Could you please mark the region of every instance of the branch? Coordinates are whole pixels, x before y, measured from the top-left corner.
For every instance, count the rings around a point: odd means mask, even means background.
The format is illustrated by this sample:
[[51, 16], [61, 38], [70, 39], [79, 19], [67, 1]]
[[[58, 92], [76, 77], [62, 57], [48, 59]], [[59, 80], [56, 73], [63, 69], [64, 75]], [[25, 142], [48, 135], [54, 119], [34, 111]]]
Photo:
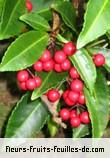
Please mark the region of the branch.
[[67, 127], [66, 124], [63, 123], [61, 118], [57, 116], [60, 114], [57, 112], [57, 105], [59, 101], [60, 100], [56, 101], [58, 102], [52, 103], [47, 99], [47, 96], [43, 95], [41, 98], [41, 99], [45, 104], [49, 111], [52, 115], [53, 121], [60, 125], [61, 127], [66, 128]]

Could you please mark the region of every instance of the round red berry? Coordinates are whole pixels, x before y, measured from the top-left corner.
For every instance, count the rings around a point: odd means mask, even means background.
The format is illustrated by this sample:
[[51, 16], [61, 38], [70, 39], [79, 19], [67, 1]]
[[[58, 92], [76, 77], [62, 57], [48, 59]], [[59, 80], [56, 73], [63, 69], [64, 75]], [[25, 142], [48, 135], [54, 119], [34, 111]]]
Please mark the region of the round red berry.
[[87, 124], [91, 123], [90, 122], [89, 114], [86, 110], [86, 112], [82, 112], [80, 115], [80, 119], [82, 123]]
[[70, 113], [68, 109], [64, 108], [60, 110], [60, 116], [64, 122], [65, 121], [68, 120], [70, 116]]
[[36, 82], [36, 88], [40, 87], [42, 83], [42, 81], [40, 77], [38, 76], [34, 77], [34, 78]]
[[37, 61], [33, 66], [34, 70], [40, 72], [43, 70], [43, 65], [41, 61]]
[[70, 118], [73, 118], [77, 116], [77, 114], [76, 110], [71, 110], [70, 113]]
[[36, 81], [35, 79], [31, 79], [31, 78], [26, 81], [26, 86], [28, 90], [34, 90], [36, 87], [37, 86]]
[[26, 82], [19, 82], [19, 87], [20, 89], [25, 91], [26, 89], [27, 91]]
[[71, 128], [72, 127], [79, 127], [81, 123], [80, 118], [77, 116], [70, 119]]
[[40, 59], [42, 62], [46, 62], [50, 60], [51, 58], [51, 54], [49, 50], [45, 50], [43, 53], [43, 54]]
[[65, 54], [70, 56], [76, 53], [76, 46], [73, 42], [69, 42], [65, 44], [63, 50]]
[[32, 3], [28, 0], [26, 0], [26, 7], [29, 12], [31, 12], [33, 8], [33, 7]]
[[56, 72], [62, 72], [62, 69], [60, 64], [56, 64], [55, 62], [54, 69]]
[[69, 74], [72, 79], [76, 79], [80, 77], [79, 73], [78, 72], [75, 67], [72, 67], [69, 72]]
[[58, 90], [52, 89], [54, 90], [50, 90], [48, 93], [48, 97], [49, 101], [54, 102], [56, 102], [59, 98], [60, 100], [60, 94]]
[[29, 75], [28, 71], [24, 70], [22, 70], [18, 72], [17, 75], [17, 80], [20, 82], [24, 82], [28, 80], [29, 76]]
[[55, 62], [59, 64], [63, 63], [66, 59], [66, 56], [63, 51], [56, 51], [54, 57]]
[[52, 59], [43, 63], [43, 70], [47, 72], [52, 71], [54, 68], [54, 61]]
[[105, 64], [105, 57], [101, 54], [95, 54], [93, 57], [94, 64], [98, 67], [99, 67]]
[[69, 90], [66, 90], [63, 94], [63, 99], [65, 100], [68, 96]]
[[84, 86], [82, 81], [78, 79], [72, 81], [70, 86], [72, 91], [79, 92], [83, 91], [83, 86]]
[[61, 65], [62, 70], [67, 71], [71, 68], [71, 63], [69, 59], [66, 59]]
[[79, 98], [79, 93], [74, 91], [69, 91], [68, 96], [69, 99], [74, 102], [77, 103]]
[[86, 100], [85, 102], [85, 97], [83, 93], [81, 92], [79, 96], [78, 102], [80, 102], [78, 103], [82, 105], [85, 104]]
[[68, 97], [64, 100], [65, 102], [68, 106], [74, 106], [75, 104], [75, 102], [71, 101]]

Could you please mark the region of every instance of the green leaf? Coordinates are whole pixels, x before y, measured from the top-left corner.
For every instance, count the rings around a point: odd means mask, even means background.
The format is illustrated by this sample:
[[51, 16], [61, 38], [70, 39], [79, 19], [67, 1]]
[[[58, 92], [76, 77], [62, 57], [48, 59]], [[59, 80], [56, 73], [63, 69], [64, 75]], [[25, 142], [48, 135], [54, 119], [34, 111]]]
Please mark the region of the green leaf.
[[97, 80], [95, 86], [94, 93], [93, 97], [85, 87], [86, 104], [88, 109], [88, 112], [89, 110], [92, 126], [92, 134], [94, 138], [98, 138], [102, 136], [106, 127], [108, 122], [109, 106], [109, 98], [108, 91], [107, 82], [103, 74], [102, 75], [100, 71], [99, 70]]
[[39, 16], [37, 12], [33, 12], [33, 13], [28, 14], [30, 13], [24, 15], [20, 17], [20, 21], [21, 20], [28, 24], [36, 30], [40, 30], [49, 31], [50, 29], [50, 27], [46, 19], [40, 16], [40, 14]]
[[99, 47], [101, 48], [96, 47], [98, 48], [90, 48], [89, 50], [92, 55], [99, 53], [103, 54], [105, 58], [106, 61], [104, 67], [108, 70], [106, 71], [110, 72], [110, 49], [104, 48]]
[[101, 36], [105, 34], [110, 28], [110, 0], [89, 0], [86, 11], [85, 15], [83, 28], [82, 31], [79, 36], [77, 43], [77, 47], [78, 49], [83, 47], [90, 42], [91, 42]]
[[33, 63], [39, 59], [42, 53], [45, 49], [48, 43], [49, 38], [47, 33], [36, 31], [31, 31], [22, 35], [16, 40], [11, 45], [6, 52], [4, 57], [3, 58], [2, 62], [0, 66], [0, 71], [17, 71], [21, 69], [27, 68], [27, 67], [32, 65]]
[[110, 40], [110, 28], [109, 30], [106, 34], [109, 40]]
[[38, 98], [43, 94], [45, 94], [48, 90], [52, 88], [56, 88], [60, 83], [65, 81], [67, 76], [68, 76], [68, 73], [67, 72], [57, 73], [53, 71], [49, 72], [44, 72], [38, 73], [38, 76], [40, 76], [42, 80], [42, 84], [39, 88], [35, 89], [33, 93], [32, 94], [31, 99], [33, 100]]
[[53, 137], [57, 134], [58, 130], [58, 125], [50, 119], [48, 122], [48, 130], [51, 137]]
[[45, 106], [40, 100], [41, 99], [36, 100], [32, 102], [29, 102], [29, 94], [25, 94], [27, 95], [23, 96], [13, 111], [9, 119], [8, 124], [6, 130], [6, 132], [5, 137], [12, 138], [28, 138], [35, 137], [36, 135], [41, 129], [47, 120], [49, 114]]
[[[51, 5], [55, 3], [58, 3], [59, 1], [59, 0], [40, 0], [36, 2], [36, 0], [31, 0], [31, 1], [33, 5], [33, 11], [47, 10], [45, 9], [50, 8]], [[60, 0], [60, 1], [61, 2], [65, 1], [64, 0]]]
[[1, 21], [2, 9], [3, 11], [4, 0], [0, 0], [0, 21]]
[[20, 16], [25, 13], [26, 9], [25, 4], [25, 0], [5, 0], [4, 3], [3, 9], [1, 17], [0, 30], [0, 40], [6, 39], [15, 35], [17, 35], [22, 32], [24, 25], [19, 19]]
[[71, 60], [73, 64], [76, 68], [81, 76], [81, 77], [84, 81], [86, 85], [89, 89], [91, 92], [92, 94], [94, 87], [94, 86], [96, 79], [96, 69], [91, 58], [88, 53], [85, 49], [82, 49], [78, 51], [77, 50], [76, 54], [71, 57], [70, 56], [70, 60]]
[[76, 138], [81, 138], [86, 136], [90, 134], [90, 126], [88, 125], [81, 124], [78, 128], [74, 128], [72, 129], [73, 133], [72, 134], [73, 136], [71, 137]]
[[75, 9], [74, 9], [72, 4], [69, 2], [68, 2], [64, 1], [66, 2], [59, 3], [55, 5], [52, 6], [52, 8], [58, 12], [62, 17], [62, 18], [67, 26], [71, 28], [72, 30], [76, 32], [76, 18]]

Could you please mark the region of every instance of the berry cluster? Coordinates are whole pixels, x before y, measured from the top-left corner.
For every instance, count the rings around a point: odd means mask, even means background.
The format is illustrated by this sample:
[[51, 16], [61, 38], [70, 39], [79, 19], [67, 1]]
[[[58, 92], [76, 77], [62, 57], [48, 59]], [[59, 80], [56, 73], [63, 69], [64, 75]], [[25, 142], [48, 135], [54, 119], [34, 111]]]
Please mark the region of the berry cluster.
[[[65, 121], [70, 120], [70, 125], [73, 127], [77, 127], [82, 123], [86, 124], [90, 123], [90, 121], [88, 112], [82, 112], [81, 114], [77, 114], [77, 110], [75, 110], [77, 106], [82, 106], [86, 104], [85, 97], [83, 91], [84, 84], [83, 83], [81, 79], [80, 80], [80, 76], [79, 74], [75, 68], [76, 67], [71, 67], [69, 71], [69, 74], [71, 78], [71, 81], [70, 81], [68, 89], [63, 93], [63, 99], [67, 107], [64, 108], [60, 110], [60, 116], [64, 122]], [[74, 107], [74, 111], [73, 109]]]
[[40, 77], [38, 76], [36, 76], [30, 75], [28, 71], [26, 70], [23, 70], [19, 71], [17, 75], [17, 79], [19, 84], [20, 89], [25, 90], [34, 90], [34, 89], [39, 87], [41, 85], [42, 81]]
[[78, 114], [76, 110], [71, 110], [70, 112], [67, 108], [63, 108], [60, 112], [60, 116], [64, 122], [65, 121], [70, 120], [70, 123], [71, 127], [79, 127], [81, 123], [85, 124], [89, 124], [90, 122], [89, 113], [87, 111], [81, 112], [83, 113]]
[[[69, 42], [63, 45], [65, 46], [60, 50], [54, 51], [56, 52], [52, 55], [50, 51], [51, 50], [46, 49], [43, 53], [39, 60], [34, 63], [33, 67], [34, 71], [39, 72], [43, 71], [47, 72], [51, 71], [55, 71], [58, 73], [66, 71], [68, 71], [69, 75], [67, 82], [67, 90], [63, 92], [62, 96], [58, 90], [59, 89], [52, 89], [47, 92], [46, 95], [49, 101], [53, 103], [63, 98], [63, 102], [65, 103], [65, 107], [61, 108], [59, 115], [61, 117], [62, 121], [65, 121], [70, 120], [70, 125], [73, 127], [78, 127], [81, 123], [85, 124], [89, 124], [90, 122], [89, 113], [86, 111], [82, 110], [78, 111], [80, 109], [76, 108], [79, 106], [86, 110], [86, 106], [83, 106], [86, 104], [85, 97], [83, 92], [84, 84], [82, 80], [81, 79], [80, 75], [75, 67], [73, 67], [68, 57], [75, 54], [76, 52], [76, 46], [73, 42]], [[42, 79], [38, 76], [34, 76], [30, 70], [22, 70], [18, 72], [17, 77], [20, 89], [25, 90], [33, 90], [41, 86], [42, 82]], [[102, 54], [98, 53], [100, 54], [96, 54], [93, 56], [93, 60], [94, 64], [98, 67], [101, 66], [105, 64], [105, 58]], [[27, 0], [28, 4], [31, 1]]]
[[[76, 48], [74, 44], [75, 43], [69, 42], [65, 44], [63, 50], [56, 51], [53, 57], [52, 57], [51, 53], [47, 48], [43, 53], [43, 54], [39, 60], [34, 63], [33, 68], [35, 71], [39, 72], [43, 71], [48, 72], [53, 70], [57, 72], [60, 72], [69, 70], [71, 67], [71, 63], [69, 59], [67, 58], [69, 55], [73, 55], [76, 51]], [[39, 87], [40, 87], [41, 83], [42, 83], [42, 79], [38, 76], [35, 76], [30, 73], [30, 70], [29, 72], [26, 70], [22, 70], [20, 71], [19, 71], [17, 75], [17, 79], [19, 84], [20, 89], [23, 90], [33, 90]]]

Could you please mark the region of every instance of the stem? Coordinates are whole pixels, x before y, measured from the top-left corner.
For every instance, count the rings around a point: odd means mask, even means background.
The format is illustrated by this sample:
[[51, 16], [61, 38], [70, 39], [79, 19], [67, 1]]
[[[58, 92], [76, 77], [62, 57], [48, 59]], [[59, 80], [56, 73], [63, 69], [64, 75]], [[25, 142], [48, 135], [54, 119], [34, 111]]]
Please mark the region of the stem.
[[28, 69], [27, 70], [32, 77], [33, 79], [35, 77], [33, 73]]
[[56, 38], [61, 42], [64, 43], [70, 42], [67, 40], [59, 34], [58, 34]]
[[49, 111], [52, 115], [54, 117], [52, 117], [54, 122], [55, 122], [61, 126], [61, 127], [66, 128], [67, 127], [65, 123], [63, 123], [61, 118], [58, 116], [60, 114], [57, 112], [57, 108], [56, 108], [59, 101], [59, 100], [56, 102], [54, 104], [49, 101], [45, 95], [44, 94], [41, 98], [41, 99], [45, 104]]
[[101, 40], [89, 45], [88, 48], [96, 46], [96, 45], [104, 43], [104, 42], [107, 40], [103, 39]]

